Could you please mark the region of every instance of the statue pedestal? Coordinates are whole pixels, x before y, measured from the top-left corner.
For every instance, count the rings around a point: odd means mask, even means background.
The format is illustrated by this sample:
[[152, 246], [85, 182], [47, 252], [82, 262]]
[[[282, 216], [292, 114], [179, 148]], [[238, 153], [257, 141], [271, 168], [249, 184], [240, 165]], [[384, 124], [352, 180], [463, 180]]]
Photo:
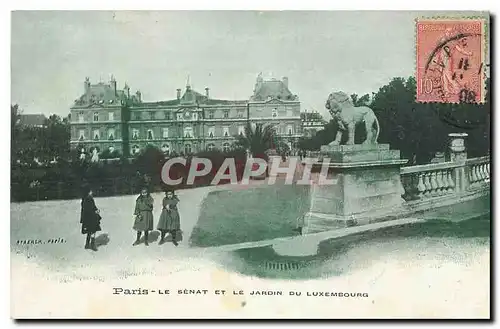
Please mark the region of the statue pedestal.
[[402, 192], [402, 186], [400, 176], [400, 166], [408, 161], [400, 159], [400, 150], [390, 150], [388, 144], [365, 145], [354, 145], [322, 146], [320, 156], [323, 160], [318, 166], [329, 164], [327, 178], [336, 181], [332, 184], [314, 184], [311, 189], [311, 204], [308, 216], [309, 223], [307, 233], [329, 230], [339, 226], [349, 226], [368, 223], [373, 221], [377, 218], [383, 217], [399, 211], [403, 205]]

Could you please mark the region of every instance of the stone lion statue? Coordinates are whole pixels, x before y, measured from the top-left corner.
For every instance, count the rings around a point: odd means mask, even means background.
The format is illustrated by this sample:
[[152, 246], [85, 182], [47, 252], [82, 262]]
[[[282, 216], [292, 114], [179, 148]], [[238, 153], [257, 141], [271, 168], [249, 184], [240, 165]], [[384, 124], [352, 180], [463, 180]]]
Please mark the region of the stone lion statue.
[[345, 145], [353, 145], [355, 140], [355, 127], [357, 123], [363, 122], [366, 130], [366, 139], [362, 144], [377, 144], [380, 129], [379, 122], [371, 108], [364, 106], [355, 107], [349, 96], [343, 92], [334, 92], [329, 95], [325, 105], [333, 119], [337, 121], [339, 128], [334, 141], [328, 145], [339, 145], [345, 131], [348, 131], [348, 139]]

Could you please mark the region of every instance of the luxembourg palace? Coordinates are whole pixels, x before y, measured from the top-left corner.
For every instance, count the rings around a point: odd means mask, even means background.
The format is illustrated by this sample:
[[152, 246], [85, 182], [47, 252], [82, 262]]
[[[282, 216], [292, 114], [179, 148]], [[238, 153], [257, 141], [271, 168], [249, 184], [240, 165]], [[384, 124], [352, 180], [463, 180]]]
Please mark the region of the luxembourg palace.
[[246, 100], [225, 100], [212, 97], [207, 87], [204, 94], [192, 89], [188, 82], [184, 90], [178, 89], [176, 99], [153, 102], [144, 102], [139, 91], [131, 95], [129, 87], [126, 83], [123, 89], [118, 89], [116, 80], [113, 76], [108, 83], [91, 84], [88, 78], [85, 79], [83, 94], [76, 100], [71, 108], [71, 146], [89, 152], [96, 148], [99, 153], [105, 150], [120, 152], [125, 155], [134, 155], [148, 145], [154, 145], [166, 154], [173, 152], [185, 155], [207, 150], [217, 149], [228, 151], [233, 147], [237, 134], [245, 134], [245, 127], [249, 124], [263, 123], [273, 125], [278, 139], [288, 145], [291, 150], [297, 149], [298, 138], [306, 134], [309, 127], [323, 125], [321, 121], [309, 123], [301, 113], [301, 106], [298, 96], [289, 91], [288, 78], [264, 80], [260, 74], [257, 78], [252, 96]]

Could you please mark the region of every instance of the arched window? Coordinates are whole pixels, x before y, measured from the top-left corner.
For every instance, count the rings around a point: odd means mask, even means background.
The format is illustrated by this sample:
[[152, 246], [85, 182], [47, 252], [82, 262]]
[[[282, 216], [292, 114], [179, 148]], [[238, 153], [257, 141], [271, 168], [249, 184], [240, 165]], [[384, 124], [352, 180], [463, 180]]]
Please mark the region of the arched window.
[[276, 118], [278, 114], [277, 109], [278, 108], [274, 108], [273, 110], [272, 108], [272, 117], [275, 118]]
[[109, 128], [111, 129], [108, 129], [108, 139], [110, 140], [114, 140], [115, 136], [115, 130], [113, 128]]
[[228, 143], [224, 143], [223, 146], [223, 151], [225, 152], [229, 152], [230, 148], [230, 144]]
[[170, 148], [169, 144], [163, 144], [161, 148], [162, 152], [166, 153], [164, 154], [169, 154], [170, 150]]
[[207, 150], [210, 151], [212, 151], [215, 147], [215, 145], [213, 144], [208, 144], [207, 146]]
[[132, 153], [134, 154], [138, 154], [140, 150], [140, 149], [138, 145], [134, 145], [132, 148]]
[[192, 138], [193, 136], [193, 128], [191, 127], [185, 127], [184, 130], [184, 137], [187, 138]]
[[191, 144], [187, 143], [186, 145], [185, 143], [185, 154], [189, 154], [192, 153], [192, 148]]
[[244, 136], [245, 134], [245, 127], [241, 125], [239, 126], [238, 127], [238, 133], [240, 136]]
[[208, 137], [213, 138], [215, 135], [215, 127], [212, 126], [208, 128]]

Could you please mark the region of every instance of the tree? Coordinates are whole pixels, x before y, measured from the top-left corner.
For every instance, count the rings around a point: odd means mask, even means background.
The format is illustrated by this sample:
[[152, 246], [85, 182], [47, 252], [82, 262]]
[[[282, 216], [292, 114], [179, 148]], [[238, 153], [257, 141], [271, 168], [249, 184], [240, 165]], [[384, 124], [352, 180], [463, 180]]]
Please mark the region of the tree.
[[356, 95], [355, 93], [350, 95], [352, 101], [355, 107], [356, 106], [369, 106], [370, 100], [370, 95], [368, 94], [366, 94], [362, 96], [359, 98], [357, 94]]
[[11, 105], [11, 161], [12, 163], [16, 163], [18, 158], [18, 142], [19, 138], [20, 130], [19, 120], [21, 112], [17, 104], [13, 105]]
[[402, 158], [410, 159], [409, 164], [427, 164], [437, 152], [448, 151], [448, 133], [455, 132], [465, 132], [469, 134], [467, 141], [469, 156], [478, 156], [486, 154], [489, 147], [489, 127], [487, 119], [490, 107], [489, 103], [482, 105], [478, 104], [420, 103], [416, 102], [416, 81], [414, 77], [404, 78], [399, 77], [394, 79], [380, 89], [374, 96], [371, 105], [377, 116], [380, 126], [379, 143], [389, 143], [393, 149], [400, 149]]
[[249, 122], [245, 128], [245, 135], [238, 135], [236, 138], [236, 145], [246, 150], [249, 150], [253, 157], [261, 157], [265, 158], [265, 153], [268, 149], [273, 148], [275, 141], [275, 129], [270, 125], [256, 124], [253, 129]]
[[62, 157], [67, 158], [69, 157], [70, 147], [69, 141], [70, 139], [70, 127], [69, 120], [66, 118], [63, 119], [56, 114], [49, 116], [46, 122], [46, 133], [44, 142], [46, 144], [44, 148], [50, 158], [55, 158]]
[[161, 171], [164, 164], [166, 162], [164, 153], [159, 149], [152, 145], [148, 145], [140, 153], [135, 160], [135, 164], [138, 172], [141, 174], [144, 179], [144, 184], [150, 185], [150, 181], [147, 181], [152, 179], [154, 184], [159, 184], [161, 180]]

